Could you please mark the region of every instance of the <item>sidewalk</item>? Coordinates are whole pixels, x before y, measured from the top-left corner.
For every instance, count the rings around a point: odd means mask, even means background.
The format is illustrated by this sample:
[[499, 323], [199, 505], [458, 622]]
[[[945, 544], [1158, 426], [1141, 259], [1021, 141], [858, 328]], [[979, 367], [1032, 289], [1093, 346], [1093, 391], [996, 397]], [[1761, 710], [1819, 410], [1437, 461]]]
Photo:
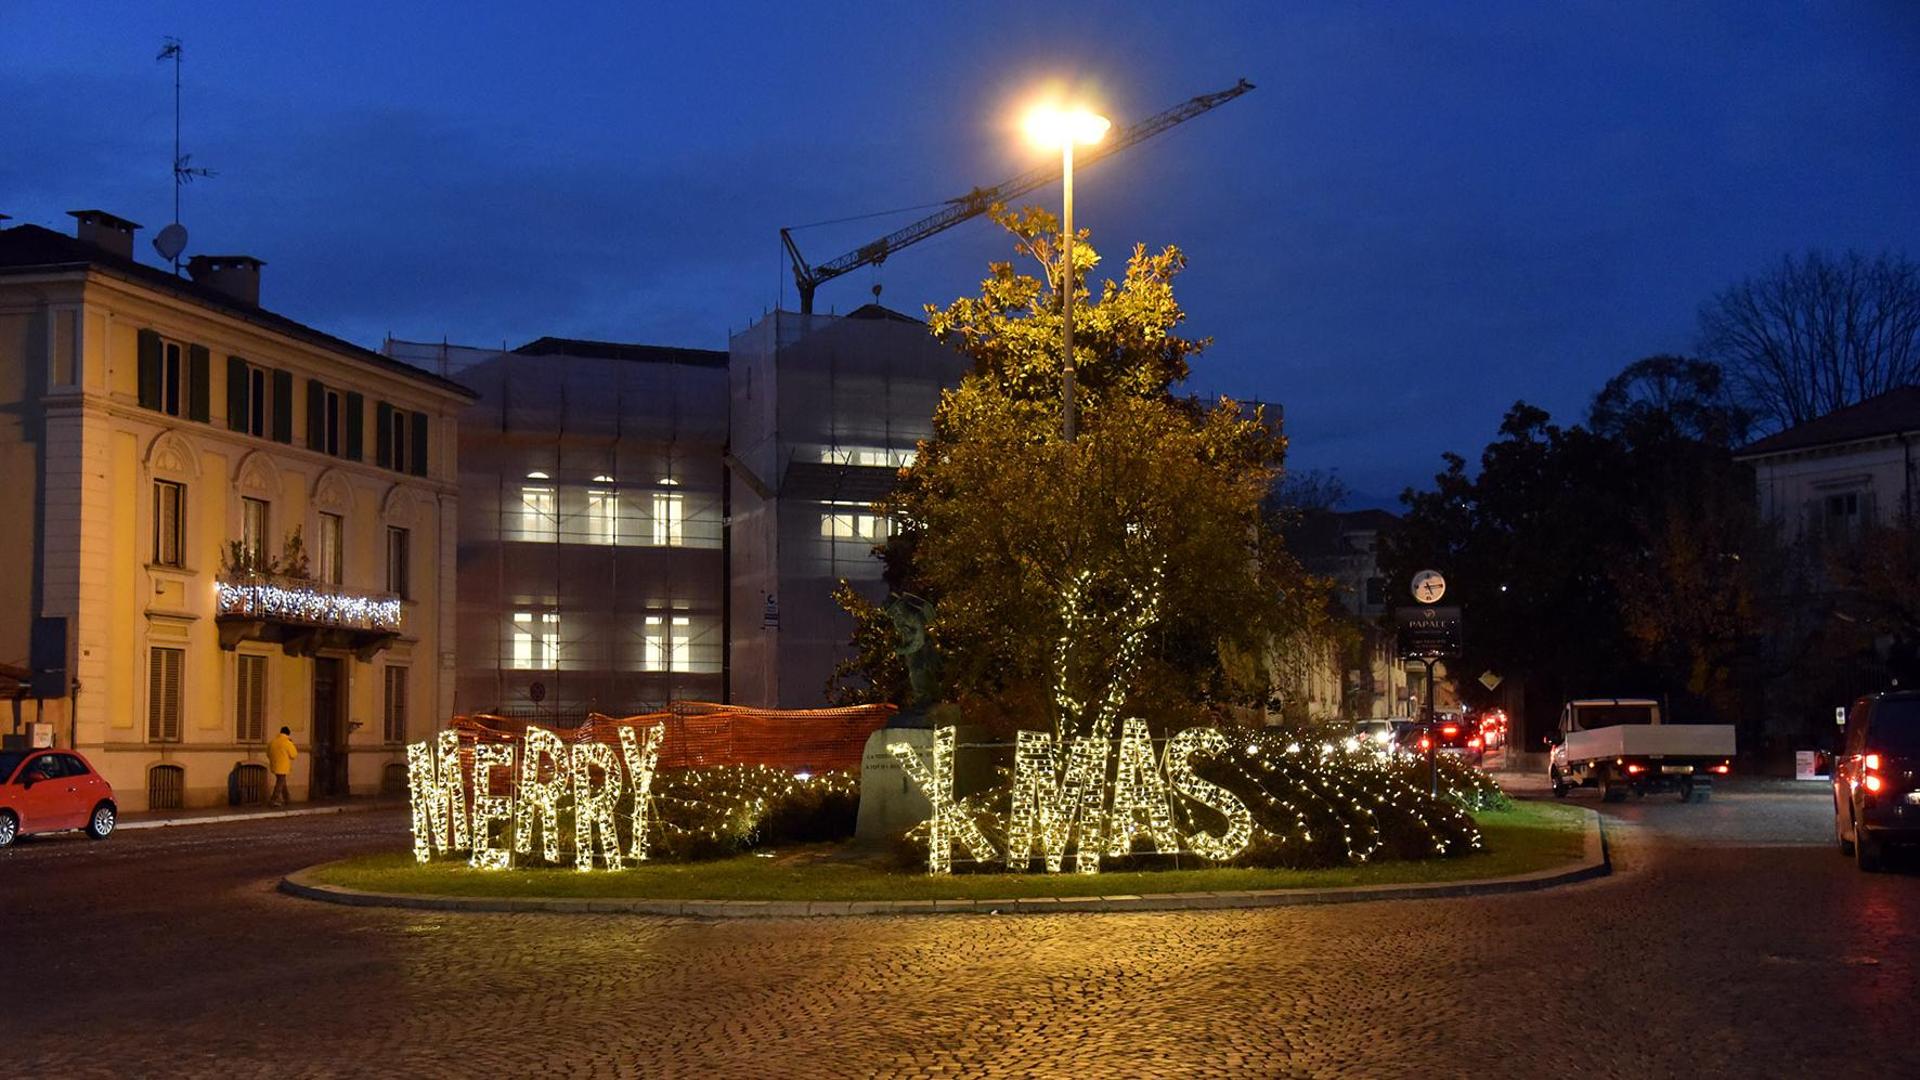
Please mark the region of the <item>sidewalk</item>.
[[229, 806], [163, 811], [150, 811], [125, 814], [118, 819], [117, 828], [123, 830], [218, 824], [256, 820], [314, 816], [367, 811], [406, 809], [406, 799], [375, 796], [297, 805], [284, 809], [271, 809], [264, 806], [239, 807]]

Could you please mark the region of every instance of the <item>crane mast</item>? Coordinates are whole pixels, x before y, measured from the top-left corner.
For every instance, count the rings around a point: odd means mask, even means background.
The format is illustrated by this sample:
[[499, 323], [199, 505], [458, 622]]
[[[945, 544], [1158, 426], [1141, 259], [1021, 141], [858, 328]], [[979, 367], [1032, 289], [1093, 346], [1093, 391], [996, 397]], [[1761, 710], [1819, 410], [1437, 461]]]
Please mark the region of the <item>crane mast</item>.
[[[1058, 161], [1020, 174], [997, 185], [973, 190], [950, 200], [937, 212], [823, 263], [811, 266], [801, 254], [788, 228], [780, 229], [782, 243], [790, 259], [803, 314], [812, 314], [815, 292], [821, 284], [864, 266], [881, 264], [895, 251], [931, 237], [986, 212], [992, 205], [1001, 204], [1061, 178], [1062, 166]], [[1242, 78], [1232, 87], [1213, 93], [1200, 95], [1142, 121], [1076, 156], [1081, 164], [1092, 163], [1152, 137], [1254, 89], [1254, 85]]]

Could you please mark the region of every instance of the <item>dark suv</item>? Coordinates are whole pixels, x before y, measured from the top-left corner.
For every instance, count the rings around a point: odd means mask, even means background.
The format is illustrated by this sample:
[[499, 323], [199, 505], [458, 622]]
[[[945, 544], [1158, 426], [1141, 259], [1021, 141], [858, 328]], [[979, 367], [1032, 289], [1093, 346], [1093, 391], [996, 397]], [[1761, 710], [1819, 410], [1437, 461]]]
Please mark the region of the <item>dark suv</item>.
[[1859, 698], [1848, 713], [1843, 746], [1834, 763], [1833, 778], [1836, 835], [1842, 853], [1855, 856], [1862, 871], [1879, 870], [1887, 843], [1920, 843], [1920, 717], [1920, 692], [1902, 690]]

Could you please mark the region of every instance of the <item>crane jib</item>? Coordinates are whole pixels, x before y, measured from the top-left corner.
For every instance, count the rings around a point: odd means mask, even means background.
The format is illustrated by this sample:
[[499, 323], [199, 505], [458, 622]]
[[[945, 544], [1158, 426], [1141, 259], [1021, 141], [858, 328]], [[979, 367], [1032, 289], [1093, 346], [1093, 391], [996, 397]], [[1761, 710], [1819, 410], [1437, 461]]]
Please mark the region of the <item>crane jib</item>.
[[[882, 263], [894, 252], [985, 213], [993, 205], [1002, 204], [1061, 177], [1062, 165], [1053, 164], [1028, 171], [993, 187], [978, 189], [949, 201], [943, 209], [833, 259], [812, 266], [805, 261], [787, 228], [780, 231], [800, 294], [802, 313], [811, 313], [814, 294], [819, 285], [858, 268]], [[1147, 139], [1254, 89], [1254, 85], [1243, 78], [1234, 86], [1218, 92], [1200, 95], [1129, 127], [1116, 136], [1093, 147], [1079, 158], [1082, 165], [1089, 164]]]

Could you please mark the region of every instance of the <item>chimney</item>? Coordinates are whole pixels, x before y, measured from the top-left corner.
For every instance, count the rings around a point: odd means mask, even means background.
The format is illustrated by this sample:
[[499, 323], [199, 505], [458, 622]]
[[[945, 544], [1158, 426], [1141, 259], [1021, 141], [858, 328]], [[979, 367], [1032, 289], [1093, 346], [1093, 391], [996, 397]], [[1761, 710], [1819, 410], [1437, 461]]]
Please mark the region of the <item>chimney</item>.
[[187, 271], [195, 282], [206, 286], [231, 298], [252, 306], [259, 305], [260, 267], [265, 264], [260, 260], [246, 255], [194, 255], [188, 260]]
[[77, 219], [76, 235], [79, 240], [123, 259], [133, 260], [134, 232], [142, 227], [136, 223], [101, 210], [69, 210], [70, 215]]

